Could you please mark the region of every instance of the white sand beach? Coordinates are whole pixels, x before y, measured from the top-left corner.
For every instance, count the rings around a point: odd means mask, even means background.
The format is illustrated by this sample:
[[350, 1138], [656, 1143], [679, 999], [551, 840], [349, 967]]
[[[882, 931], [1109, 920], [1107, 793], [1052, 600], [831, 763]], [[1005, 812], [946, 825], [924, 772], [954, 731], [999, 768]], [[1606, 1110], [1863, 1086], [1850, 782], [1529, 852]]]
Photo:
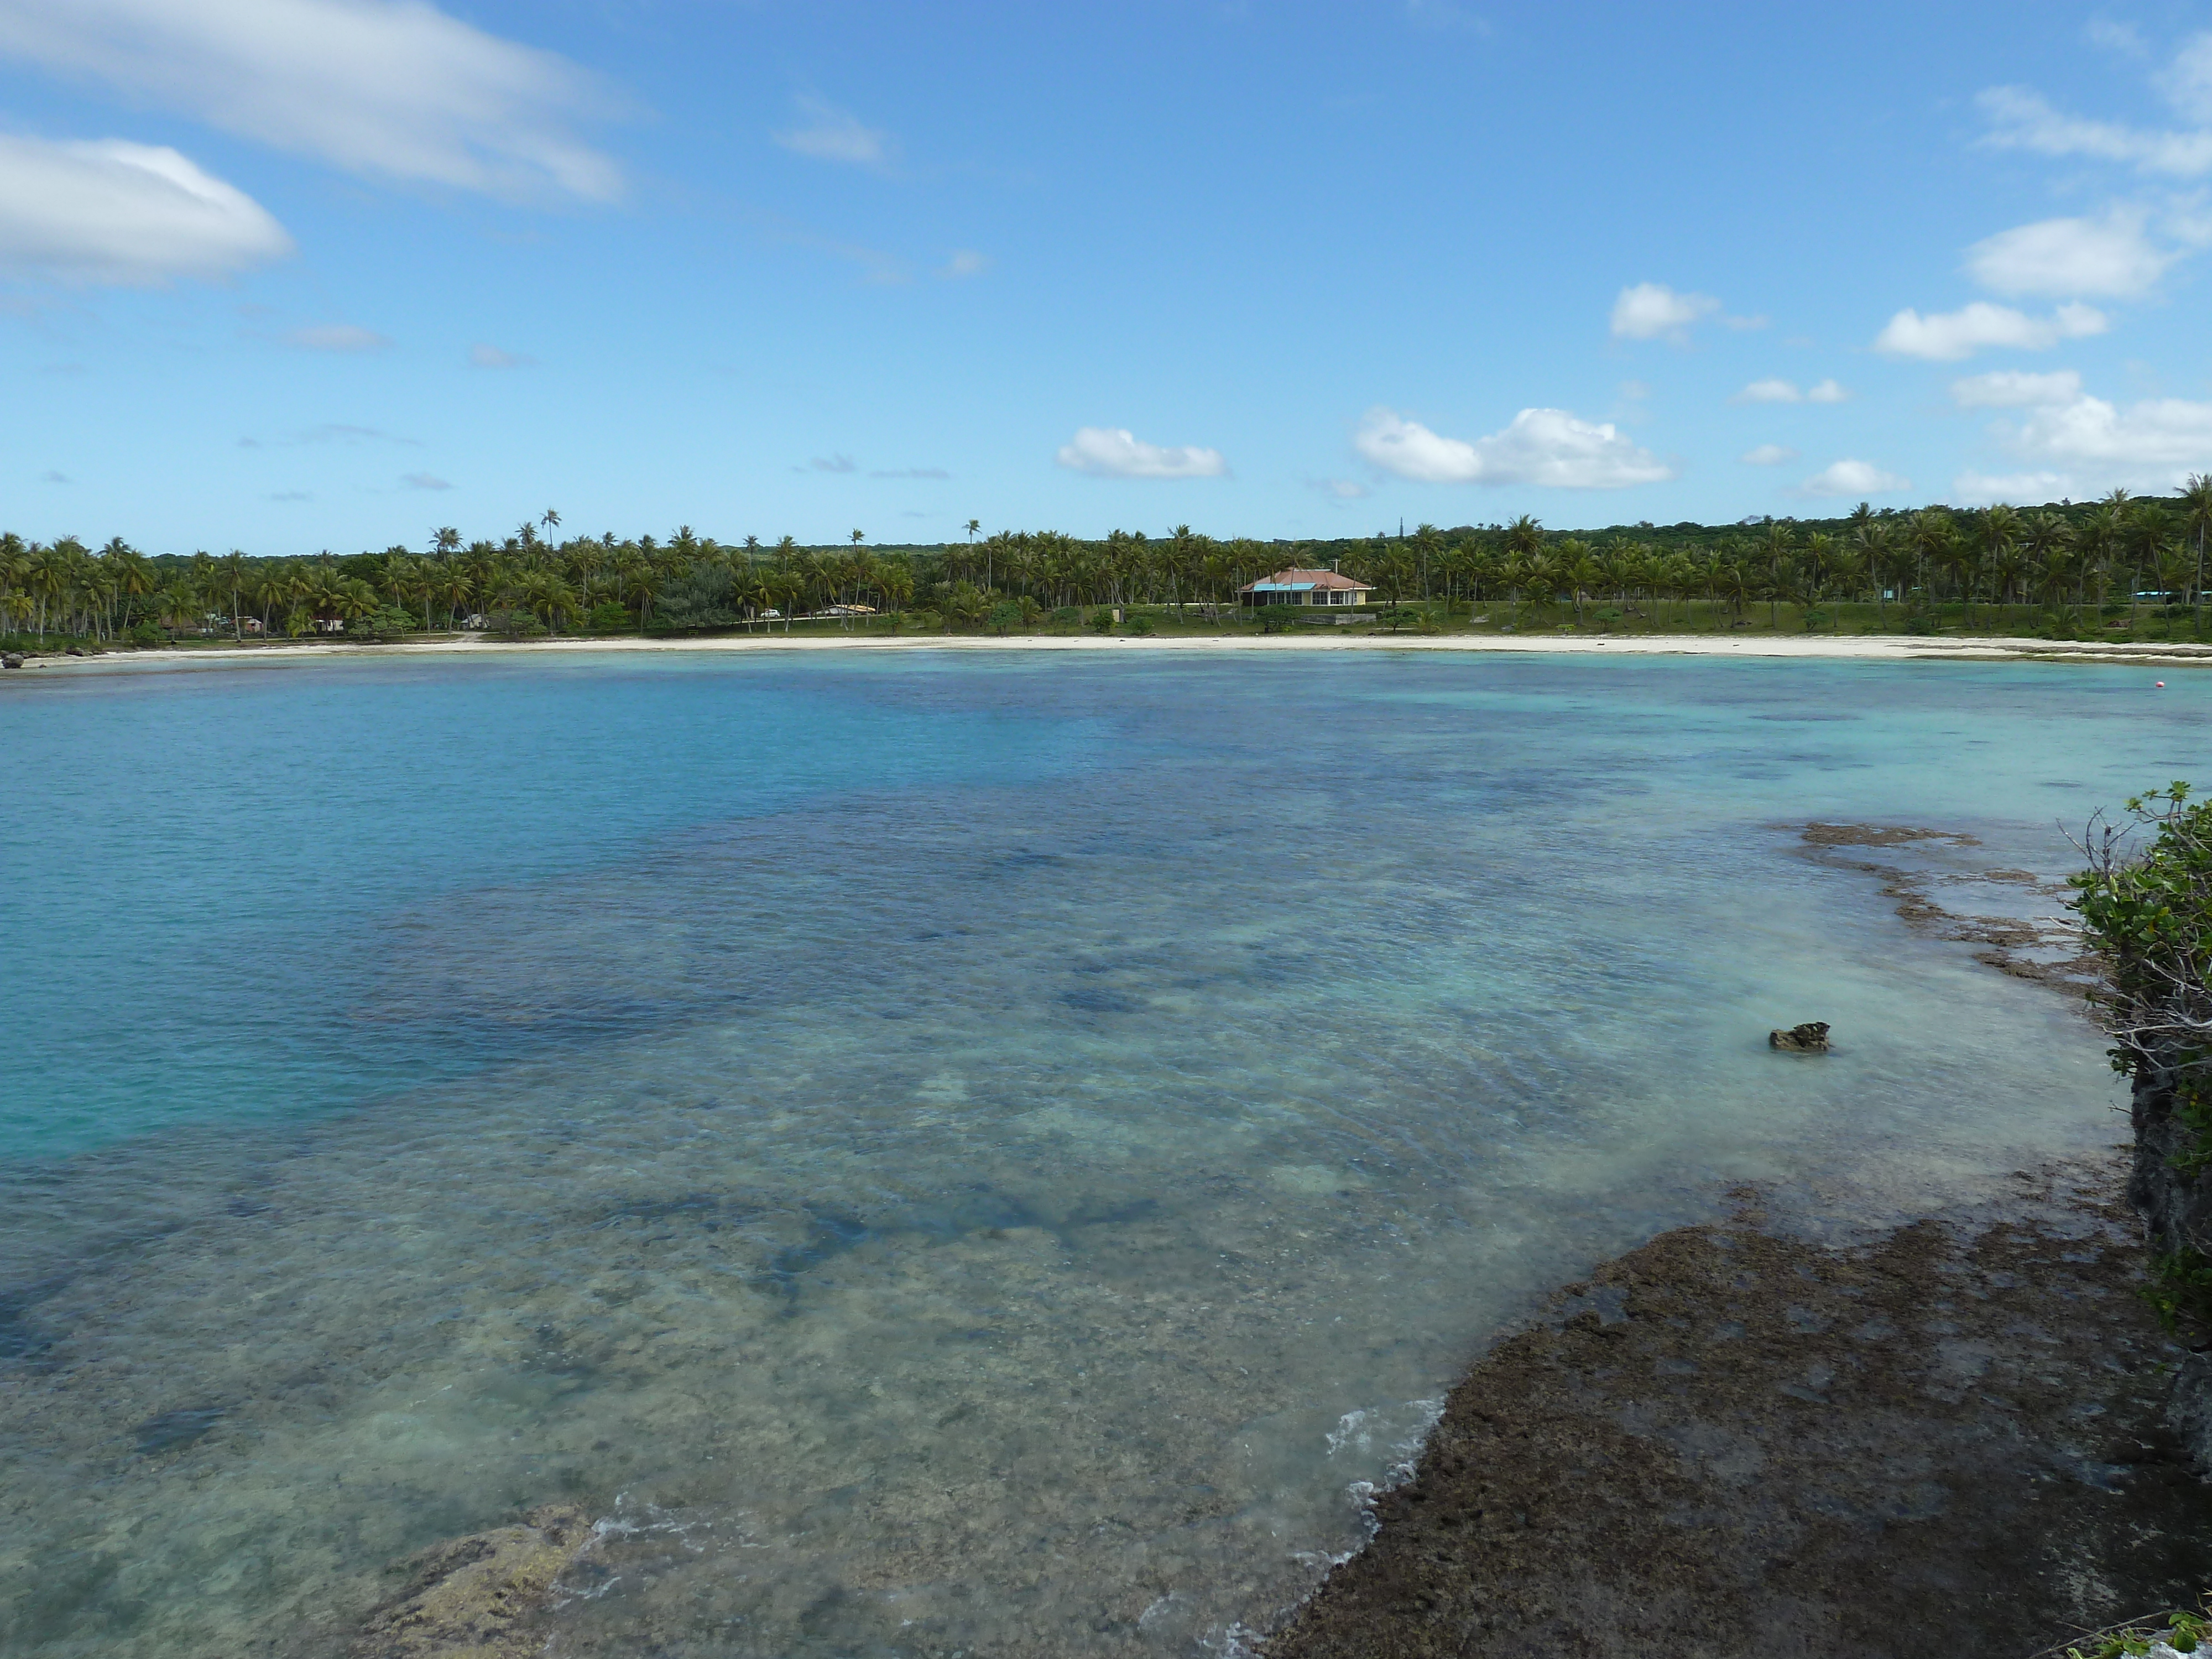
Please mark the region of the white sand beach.
[[1703, 634], [1608, 635], [1321, 634], [1295, 635], [901, 635], [762, 633], [700, 638], [562, 638], [509, 642], [477, 635], [421, 642], [374, 645], [307, 641], [130, 650], [82, 658], [32, 658], [20, 672], [80, 672], [161, 665], [269, 664], [339, 657], [468, 655], [580, 653], [799, 651], [1103, 652], [1129, 653], [1365, 651], [1697, 656], [1820, 659], [2041, 660], [2180, 667], [2212, 665], [2212, 644], [2046, 641], [1996, 637], [1872, 635], [1727, 635]]

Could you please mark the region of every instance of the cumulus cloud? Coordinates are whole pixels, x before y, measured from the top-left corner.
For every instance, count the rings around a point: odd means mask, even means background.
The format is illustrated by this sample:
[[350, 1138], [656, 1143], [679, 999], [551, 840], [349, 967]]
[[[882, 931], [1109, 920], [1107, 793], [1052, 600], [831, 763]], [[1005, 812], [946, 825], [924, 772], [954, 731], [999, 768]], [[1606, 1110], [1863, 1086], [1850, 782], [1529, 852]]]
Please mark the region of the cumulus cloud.
[[1739, 458], [1743, 464], [1762, 466], [1780, 465], [1798, 459], [1799, 452], [1794, 448], [1774, 443], [1759, 445]]
[[528, 366], [535, 363], [535, 359], [525, 355], [510, 353], [487, 343], [476, 343], [470, 348], [469, 361], [473, 367], [489, 369], [499, 369]]
[[439, 477], [425, 472], [417, 472], [404, 475], [400, 482], [410, 489], [434, 492], [448, 490], [453, 487], [451, 483]]
[[2103, 479], [2165, 489], [2178, 486], [2191, 472], [2212, 472], [2212, 404], [2175, 398], [2145, 399], [2124, 410], [2105, 399], [2086, 395], [2031, 410], [2012, 432], [1999, 429], [2021, 457]]
[[105, 82], [135, 100], [181, 111], [222, 130], [369, 176], [442, 185], [516, 199], [550, 194], [605, 201], [620, 195], [623, 178], [614, 161], [574, 135], [578, 119], [610, 111], [612, 104], [593, 77], [558, 55], [500, 39], [448, 15], [424, 0], [0, 0], [0, 53], [76, 80]]
[[2044, 471], [1994, 475], [1970, 471], [1959, 474], [1953, 485], [1952, 500], [1961, 505], [1986, 505], [1993, 503], [2046, 502], [2069, 497], [2077, 493], [2069, 475]]
[[949, 278], [960, 278], [978, 276], [989, 268], [990, 261], [987, 256], [975, 250], [956, 250], [939, 273]]
[[376, 331], [354, 325], [343, 324], [302, 327], [290, 331], [285, 337], [286, 343], [306, 349], [342, 353], [358, 353], [386, 349], [394, 343], [390, 338]]
[[175, 149], [111, 140], [59, 143], [19, 137], [0, 137], [0, 263], [21, 273], [91, 283], [147, 286], [179, 276], [220, 276], [290, 253], [295, 244], [274, 218], [244, 193], [209, 174]]
[[1365, 498], [1372, 493], [1369, 487], [1357, 481], [1334, 478], [1309, 480], [1310, 486], [1335, 501], [1346, 501]]
[[1685, 338], [1689, 326], [1719, 310], [1721, 302], [1711, 296], [1692, 293], [1680, 293], [1663, 284], [1645, 283], [1622, 289], [1611, 313], [1610, 329], [1613, 337], [1631, 339]]
[[1056, 459], [1060, 466], [1096, 476], [1132, 478], [1188, 478], [1223, 477], [1229, 471], [1225, 459], [1217, 449], [1188, 446], [1158, 446], [1138, 440], [1128, 429], [1085, 427], [1058, 451]]
[[1823, 380], [1808, 389], [1806, 394], [1806, 400], [1810, 403], [1826, 404], [1839, 404], [1848, 400], [1851, 394], [1833, 378]]
[[1558, 409], [1523, 409], [1503, 431], [1470, 442], [1443, 436], [1420, 423], [1381, 406], [1368, 412], [1354, 438], [1355, 447], [1371, 464], [1398, 477], [1422, 482], [1535, 484], [1571, 489], [1618, 488], [1670, 479], [1675, 470], [1620, 432], [1613, 423], [1590, 423]]
[[2062, 305], [2048, 318], [2032, 317], [2016, 309], [1978, 301], [1954, 313], [1922, 315], [1911, 307], [1898, 313], [1876, 337], [1874, 349], [1888, 355], [1940, 362], [1959, 361], [1986, 347], [2046, 349], [2063, 339], [2102, 334], [2110, 325], [2104, 313], [2079, 302]]
[[1843, 459], [1802, 482], [1798, 488], [1800, 494], [1815, 496], [1865, 496], [1900, 492], [1911, 488], [1910, 482], [1869, 463], [1852, 459]]
[[799, 94], [794, 100], [806, 121], [805, 125], [773, 133], [774, 141], [784, 149], [811, 158], [880, 169], [889, 165], [892, 154], [891, 140], [886, 132], [864, 125], [854, 115], [811, 94]]
[[2044, 374], [2020, 371], [2000, 371], [1962, 379], [1952, 383], [1951, 391], [1954, 401], [1962, 407], [2019, 408], [2068, 403], [2080, 396], [2081, 383], [2080, 374], [2068, 370]]
[[2087, 295], [2131, 298], [2151, 289], [2178, 256], [2154, 246], [2145, 234], [2145, 214], [2138, 208], [2112, 208], [2100, 218], [2061, 217], [2016, 228], [1984, 240], [1968, 250], [1967, 270], [1982, 286], [2002, 295], [2074, 298]]
[[[2020, 149], [2055, 157], [2085, 157], [2130, 165], [2142, 172], [2191, 179], [2212, 171], [2212, 131], [2148, 131], [2118, 123], [2090, 120], [2062, 113], [2031, 88], [1996, 87], [1979, 94], [1977, 102], [1990, 127], [1984, 141], [1995, 148]], [[2193, 63], [2209, 37], [2200, 35], [2183, 57]], [[2185, 77], [2177, 89], [2193, 101], [2194, 82]]]

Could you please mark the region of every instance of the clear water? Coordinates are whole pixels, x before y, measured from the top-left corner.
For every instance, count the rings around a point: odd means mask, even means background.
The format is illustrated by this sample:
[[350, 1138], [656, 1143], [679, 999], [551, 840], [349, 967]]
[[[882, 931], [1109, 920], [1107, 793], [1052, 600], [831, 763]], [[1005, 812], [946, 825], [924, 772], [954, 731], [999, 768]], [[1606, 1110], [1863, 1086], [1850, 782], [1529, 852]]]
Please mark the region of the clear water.
[[[2065, 868], [2057, 822], [2199, 767], [2212, 678], [2113, 667], [1278, 654], [1208, 661], [951, 654], [824, 659], [763, 653], [481, 662], [393, 659], [0, 680], [0, 1650], [36, 1656], [277, 1656], [337, 1646], [407, 1553], [562, 1498], [608, 1518], [558, 1613], [561, 1655], [1202, 1654], [1267, 1623], [1361, 1536], [1360, 1483], [1385, 1480], [1488, 1334], [1546, 1288], [1755, 1179], [1844, 1222], [1984, 1190], [2018, 1168], [2117, 1138], [2100, 1042], [2064, 1000], [1905, 931], [1867, 880], [1800, 858], [1790, 826], [1813, 817], [1929, 825], [1983, 836], [1993, 865]], [[1830, 1019], [1839, 1050], [1809, 1063], [1767, 1052], [1770, 1024]]]

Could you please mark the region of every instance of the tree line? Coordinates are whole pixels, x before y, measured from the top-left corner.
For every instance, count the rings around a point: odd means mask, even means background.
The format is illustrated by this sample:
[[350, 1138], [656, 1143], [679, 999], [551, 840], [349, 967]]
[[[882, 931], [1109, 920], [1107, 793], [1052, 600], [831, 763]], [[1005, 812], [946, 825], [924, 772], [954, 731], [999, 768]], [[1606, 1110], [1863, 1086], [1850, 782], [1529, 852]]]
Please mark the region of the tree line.
[[179, 634], [392, 633], [483, 624], [511, 633], [752, 627], [836, 609], [898, 614], [947, 628], [1034, 626], [1046, 615], [1087, 606], [1155, 606], [1218, 619], [1243, 585], [1287, 566], [1331, 566], [1372, 586], [1382, 604], [1544, 610], [1610, 604], [1659, 624], [1688, 621], [1694, 603], [1738, 617], [1761, 605], [1773, 623], [1785, 603], [1814, 617], [1822, 605], [1852, 601], [1918, 614], [1954, 606], [1963, 625], [2001, 626], [2008, 608], [2027, 605], [2075, 623], [2124, 598], [2128, 611], [2186, 609], [2201, 629], [2212, 480], [2198, 474], [2174, 497], [2136, 498], [2121, 489], [2081, 505], [1876, 512], [1865, 503], [1844, 520], [1558, 533], [1527, 515], [1508, 523], [1310, 544], [1211, 538], [1182, 525], [1161, 537], [1118, 530], [1092, 540], [1054, 532], [1003, 532], [931, 547], [874, 550], [858, 530], [847, 545], [803, 548], [793, 538], [723, 544], [683, 526], [668, 537], [557, 537], [561, 515], [550, 509], [495, 542], [439, 527], [419, 552], [402, 545], [351, 556], [146, 555], [117, 538], [94, 550], [72, 537], [42, 544], [0, 533], [0, 634], [155, 642]]

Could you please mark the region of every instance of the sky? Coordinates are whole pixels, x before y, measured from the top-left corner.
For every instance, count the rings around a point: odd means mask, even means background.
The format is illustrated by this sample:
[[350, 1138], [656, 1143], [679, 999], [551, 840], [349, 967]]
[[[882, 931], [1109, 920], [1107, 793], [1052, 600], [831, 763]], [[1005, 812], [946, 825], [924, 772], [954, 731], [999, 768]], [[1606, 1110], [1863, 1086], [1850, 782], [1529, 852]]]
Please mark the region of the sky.
[[2212, 5], [1489, 6], [1445, 0], [1085, 7], [649, 0], [0, 0], [0, 528], [262, 556], [425, 544], [437, 526], [496, 538], [553, 508], [564, 531], [911, 544], [1015, 528], [1319, 538], [1534, 516], [1556, 527], [1738, 519], [2168, 489], [2212, 463]]

